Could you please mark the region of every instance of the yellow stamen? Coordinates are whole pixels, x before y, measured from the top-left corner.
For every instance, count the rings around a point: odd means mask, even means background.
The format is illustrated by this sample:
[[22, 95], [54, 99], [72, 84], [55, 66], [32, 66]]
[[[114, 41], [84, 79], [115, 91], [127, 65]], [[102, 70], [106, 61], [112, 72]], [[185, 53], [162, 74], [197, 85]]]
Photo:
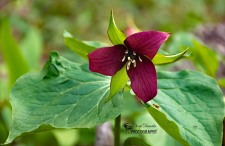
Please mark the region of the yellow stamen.
[[126, 58], [126, 55], [125, 55], [122, 60], [122, 62], [124, 62]]
[[136, 67], [136, 60], [132, 60], [133, 66]]
[[142, 62], [142, 58], [141, 60], [140, 56], [138, 56], [139, 61]]
[[128, 61], [127, 68], [128, 71], [130, 69], [131, 61]]

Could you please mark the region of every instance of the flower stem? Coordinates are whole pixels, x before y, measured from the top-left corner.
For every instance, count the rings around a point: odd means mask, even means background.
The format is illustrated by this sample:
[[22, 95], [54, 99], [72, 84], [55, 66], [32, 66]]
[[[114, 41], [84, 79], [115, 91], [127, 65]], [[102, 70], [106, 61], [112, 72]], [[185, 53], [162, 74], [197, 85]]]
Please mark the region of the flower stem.
[[120, 127], [121, 119], [121, 115], [119, 115], [119, 116], [115, 118], [115, 122], [114, 137], [114, 146], [120, 146]]

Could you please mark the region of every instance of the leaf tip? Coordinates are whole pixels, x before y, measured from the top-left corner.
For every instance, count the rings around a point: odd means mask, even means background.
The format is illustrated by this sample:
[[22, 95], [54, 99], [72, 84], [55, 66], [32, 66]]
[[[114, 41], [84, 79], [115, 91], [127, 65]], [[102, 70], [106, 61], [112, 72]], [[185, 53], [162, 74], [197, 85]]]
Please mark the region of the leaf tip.
[[109, 23], [108, 32], [109, 34], [110, 29], [113, 25], [115, 28], [116, 26], [114, 19], [113, 10], [111, 10]]
[[59, 76], [61, 71], [63, 68], [62, 69], [60, 61], [59, 59], [60, 57], [58, 52], [56, 51], [54, 51], [50, 53], [49, 59], [46, 63], [43, 70], [44, 72], [44, 74], [43, 79], [47, 79], [52, 78]]
[[111, 14], [108, 27], [107, 33], [109, 38], [112, 43], [112, 44], [116, 45], [119, 44], [123, 44], [124, 40], [126, 39], [126, 35], [120, 30], [118, 29], [114, 20], [113, 11], [114, 10], [111, 10]]
[[64, 30], [63, 35], [65, 37], [72, 38], [74, 36], [66, 30]]
[[189, 47], [187, 47], [183, 52], [183, 56], [186, 57], [190, 57], [192, 54], [193, 53]]
[[9, 133], [9, 134], [5, 142], [4, 143], [0, 143], [0, 145], [7, 145], [13, 142], [13, 140], [17, 137], [12, 136], [10, 132]]
[[51, 60], [53, 58], [59, 58], [59, 53], [57, 51], [54, 51], [50, 52], [50, 56]]
[[113, 9], [111, 9], [111, 16], [113, 16]]

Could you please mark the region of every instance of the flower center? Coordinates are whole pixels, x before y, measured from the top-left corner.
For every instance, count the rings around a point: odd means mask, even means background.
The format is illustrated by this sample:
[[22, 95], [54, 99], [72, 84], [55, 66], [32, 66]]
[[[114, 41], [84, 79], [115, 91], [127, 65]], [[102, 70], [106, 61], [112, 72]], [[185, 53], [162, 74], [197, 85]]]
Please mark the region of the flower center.
[[133, 67], [136, 67], [137, 64], [136, 63], [137, 58], [141, 63], [142, 61], [142, 60], [138, 54], [131, 50], [127, 49], [125, 52], [125, 54], [122, 60], [122, 62], [123, 62], [127, 61], [127, 65], [126, 69], [129, 70], [130, 69], [130, 65], [133, 64]]

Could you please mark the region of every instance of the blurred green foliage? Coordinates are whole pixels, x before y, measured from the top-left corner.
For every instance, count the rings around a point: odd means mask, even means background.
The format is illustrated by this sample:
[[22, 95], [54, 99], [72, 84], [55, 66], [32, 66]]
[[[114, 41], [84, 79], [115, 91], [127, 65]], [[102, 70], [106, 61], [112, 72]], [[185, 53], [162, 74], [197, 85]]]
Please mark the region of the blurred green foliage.
[[[154, 29], [173, 33], [171, 37], [177, 32], [184, 31], [193, 32], [199, 24], [212, 23], [219, 23], [225, 20], [225, 0], [200, 0], [196, 1], [190, 0], [165, 0], [161, 1], [155, 0], [124, 0], [126, 1], [116, 0], [112, 1], [108, 0], [87, 0], [83, 1], [75, 0], [60, 0], [56, 1], [52, 0], [4, 0], [0, 2], [0, 23], [1, 29], [3, 26], [8, 27], [0, 30], [0, 143], [4, 142], [8, 134], [8, 130], [11, 122], [11, 108], [9, 104], [9, 95], [11, 86], [19, 76], [28, 71], [39, 70], [51, 50], [59, 50], [68, 58], [77, 62], [85, 62], [77, 55], [73, 55], [71, 51], [66, 48], [63, 39], [63, 31], [67, 30], [80, 40], [100, 40], [110, 44], [106, 30], [107, 30], [110, 12], [113, 9], [118, 28], [126, 30], [127, 23], [126, 18], [133, 18], [138, 27], [144, 30]], [[46, 132], [19, 138], [12, 145], [28, 146], [33, 145], [78, 145], [93, 145], [94, 137], [94, 129], [86, 130], [72, 130], [67, 133], [70, 142], [66, 139], [59, 138], [64, 134], [58, 131]], [[135, 122], [141, 116], [147, 114], [137, 104], [132, 98], [126, 97], [127, 107], [124, 112], [125, 118], [124, 122], [128, 119]], [[211, 63], [207, 64], [208, 60], [203, 58], [199, 60], [195, 58], [191, 61], [202, 71], [214, 77], [218, 64], [216, 54], [212, 53], [213, 57]], [[200, 46], [200, 48], [208, 50], [209, 48], [201, 44], [185, 40], [190, 44], [183, 49], [192, 46]], [[177, 143], [164, 132], [163, 141], [170, 141], [175, 144]], [[179, 48], [179, 43], [169, 38], [168, 43]], [[144, 136], [144, 139], [153, 143], [157, 142], [157, 136], [154, 136], [155, 142]], [[219, 82], [224, 88], [224, 77]], [[212, 61], [217, 63], [213, 64], [211, 68]], [[205, 57], [203, 52], [201, 57]], [[122, 135], [126, 138], [126, 133]], [[5, 19], [9, 20], [6, 23]], [[133, 105], [136, 105], [133, 110]]]
[[208, 22], [219, 22], [224, 19], [225, 7], [225, 0], [219, 0], [215, 1], [211, 0], [200, 0], [196, 1], [188, 0], [166, 0], [162, 1], [154, 0], [139, 0], [121, 1], [117, 0], [113, 1], [105, 0], [94, 0], [96, 1], [88, 0], [83, 1], [73, 0], [61, 0], [57, 1], [51, 0], [47, 1], [43, 0], [34, 1], [26, 0], [19, 0], [9, 3], [1, 8], [2, 15], [6, 15], [11, 17], [13, 24], [13, 26], [18, 28], [23, 32], [27, 31], [25, 23], [39, 28], [42, 32], [45, 44], [48, 49], [58, 49], [63, 47], [62, 36], [64, 29], [66, 29], [73, 34], [75, 34], [77, 39], [98, 40], [108, 40], [106, 32], [111, 9], [113, 9], [116, 20], [121, 29], [126, 27], [126, 17], [131, 16], [137, 24], [138, 27], [144, 30], [154, 29], [164, 31], [172, 32], [188, 30], [192, 30], [198, 24]]
[[18, 45], [15, 41], [11, 33], [9, 22], [7, 19], [3, 19], [0, 25], [1, 25], [0, 28], [0, 51], [2, 55], [4, 60], [5, 60], [8, 71], [9, 77], [10, 87], [15, 82], [18, 77], [25, 73], [29, 71], [28, 65], [24, 58]]
[[188, 57], [199, 71], [203, 72], [215, 78], [216, 77], [216, 73], [218, 69], [219, 65], [219, 60], [215, 51], [206, 46], [201, 42], [193, 35], [189, 33], [175, 33], [172, 39], [172, 40], [168, 46], [168, 51], [171, 52], [175, 53], [179, 50], [182, 51], [186, 49], [187, 48], [189, 48], [190, 52], [190, 54]]

